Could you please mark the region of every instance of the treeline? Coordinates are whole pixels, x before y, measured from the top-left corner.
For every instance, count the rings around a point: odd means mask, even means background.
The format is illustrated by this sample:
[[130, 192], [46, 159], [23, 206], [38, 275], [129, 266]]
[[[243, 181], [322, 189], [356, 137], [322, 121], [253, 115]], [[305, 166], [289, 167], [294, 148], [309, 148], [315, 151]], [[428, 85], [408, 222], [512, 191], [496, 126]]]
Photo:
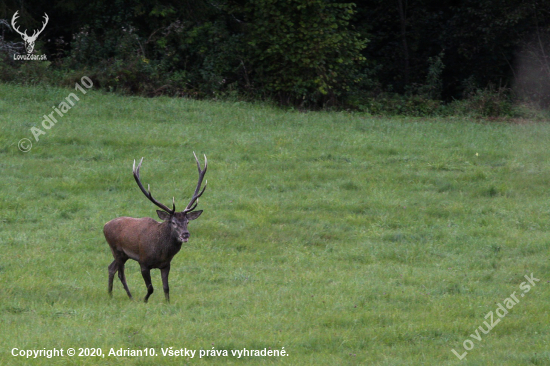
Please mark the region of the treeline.
[[[502, 108], [497, 103], [512, 98], [546, 107], [550, 104], [550, 2], [542, 0], [368, 0], [353, 3], [323, 0], [196, 0], [192, 1], [168, 0], [69, 0], [50, 2], [35, 0], [5, 0], [0, 6], [0, 42], [0, 78], [5, 81], [36, 82], [46, 79], [69, 82], [86, 74], [101, 88], [145, 95], [177, 95], [201, 98], [216, 96], [273, 99], [280, 103], [307, 107], [348, 106], [373, 111], [395, 108], [396, 113], [425, 109], [426, 114], [449, 101], [471, 98], [496, 102], [491, 108]], [[20, 36], [11, 29], [10, 22], [16, 10], [21, 15], [17, 21], [21, 29], [39, 29], [45, 12], [49, 17], [49, 23], [37, 41], [36, 52], [46, 54], [49, 62], [13, 60], [13, 52], [23, 53]]]

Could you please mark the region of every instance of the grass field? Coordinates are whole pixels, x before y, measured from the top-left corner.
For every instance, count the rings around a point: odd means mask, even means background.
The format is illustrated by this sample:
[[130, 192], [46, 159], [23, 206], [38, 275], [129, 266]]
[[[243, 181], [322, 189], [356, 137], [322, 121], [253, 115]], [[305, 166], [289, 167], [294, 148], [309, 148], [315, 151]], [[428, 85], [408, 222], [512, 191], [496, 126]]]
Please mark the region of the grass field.
[[[49, 131], [41, 128], [42, 115], [50, 113], [72, 90], [0, 85], [0, 365], [192, 365], [196, 364], [369, 365], [550, 365], [550, 262], [550, 124], [486, 122], [459, 119], [376, 118], [360, 114], [286, 111], [260, 105], [163, 98], [147, 99], [88, 92]], [[190, 225], [191, 238], [171, 263], [171, 304], [165, 304], [159, 270], [152, 271], [154, 293], [147, 304], [139, 301], [147, 292], [137, 263], [129, 260], [125, 274], [136, 301], [129, 300], [116, 277], [113, 299], [107, 296], [107, 267], [113, 258], [101, 231], [105, 222], [119, 216], [156, 217], [155, 208], [142, 194], [132, 178], [132, 161], [145, 156], [141, 176], [158, 200], [168, 205], [173, 195], [180, 210], [188, 201], [198, 179], [192, 151], [209, 156], [208, 187], [199, 205], [204, 214]], [[105, 357], [62, 357], [29, 359], [12, 356], [13, 347], [22, 350], [66, 349], [101, 348]], [[518, 301], [488, 334], [476, 330], [514, 293]], [[283, 350], [286, 357], [231, 356], [231, 350]], [[110, 351], [154, 349], [158, 356], [107, 356]], [[162, 356], [162, 348], [197, 350], [194, 358]], [[530, 274], [541, 280], [527, 293], [519, 287]], [[34, 147], [27, 153], [18, 150], [18, 140], [29, 137]], [[199, 357], [199, 350], [214, 349], [230, 355]], [[37, 143], [29, 129], [34, 126], [45, 130]], [[461, 361], [452, 351], [462, 354], [471, 348]]]

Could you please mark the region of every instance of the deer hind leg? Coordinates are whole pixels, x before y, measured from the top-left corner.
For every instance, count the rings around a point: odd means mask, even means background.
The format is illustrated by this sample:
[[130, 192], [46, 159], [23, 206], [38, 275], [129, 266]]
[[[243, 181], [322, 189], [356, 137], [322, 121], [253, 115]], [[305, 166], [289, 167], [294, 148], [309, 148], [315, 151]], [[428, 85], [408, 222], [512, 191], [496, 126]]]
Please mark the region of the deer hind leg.
[[141, 272], [147, 288], [147, 293], [144, 299], [144, 302], [147, 302], [149, 297], [154, 291], [151, 281], [150, 270], [151, 269], [143, 265], [141, 265]]
[[118, 264], [116, 260], [115, 260], [108, 266], [109, 276], [108, 292], [110, 296], [111, 297], [112, 297], [113, 281], [115, 273], [118, 271]]
[[122, 261], [119, 261], [118, 264], [118, 275], [121, 282], [126, 292], [130, 299], [133, 299], [127, 284], [125, 275], [124, 270], [124, 266], [127, 259], [127, 258]]
[[126, 292], [130, 299], [132, 299], [132, 296], [127, 285], [126, 279], [124, 271], [124, 266], [126, 262], [129, 258], [124, 252], [116, 250], [109, 242], [114, 259], [114, 261], [110, 264], [108, 268], [109, 272], [109, 282], [108, 291], [110, 296], [112, 297], [112, 292], [114, 276], [116, 272], [118, 272], [118, 276]]

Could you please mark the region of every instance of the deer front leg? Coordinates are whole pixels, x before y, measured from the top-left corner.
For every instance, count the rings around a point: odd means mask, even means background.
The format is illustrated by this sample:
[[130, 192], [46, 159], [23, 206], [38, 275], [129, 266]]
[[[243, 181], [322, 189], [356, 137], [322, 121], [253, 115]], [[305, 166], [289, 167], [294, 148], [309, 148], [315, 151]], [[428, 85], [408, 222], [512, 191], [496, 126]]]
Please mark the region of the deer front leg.
[[170, 266], [169, 263], [166, 267], [161, 269], [161, 274], [164, 292], [165, 294], [165, 298], [167, 302], [170, 302], [169, 293], [169, 289], [168, 278], [170, 270]]
[[150, 268], [147, 267], [143, 265], [141, 265], [141, 272], [147, 288], [147, 293], [144, 299], [145, 304], [150, 296], [154, 291], [151, 281], [150, 272]]

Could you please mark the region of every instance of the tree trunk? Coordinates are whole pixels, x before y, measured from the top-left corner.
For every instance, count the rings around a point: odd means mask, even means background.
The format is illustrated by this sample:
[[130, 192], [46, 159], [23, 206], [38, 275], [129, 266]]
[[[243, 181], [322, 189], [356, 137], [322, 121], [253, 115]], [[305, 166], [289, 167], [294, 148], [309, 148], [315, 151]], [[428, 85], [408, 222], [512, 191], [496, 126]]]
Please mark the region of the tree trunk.
[[406, 87], [409, 83], [410, 75], [409, 54], [407, 41], [406, 18], [406, 5], [407, 7], [406, 0], [404, 5], [403, 0], [397, 0], [398, 4], [398, 9], [400, 18], [401, 34], [403, 51], [404, 63], [404, 83]]

